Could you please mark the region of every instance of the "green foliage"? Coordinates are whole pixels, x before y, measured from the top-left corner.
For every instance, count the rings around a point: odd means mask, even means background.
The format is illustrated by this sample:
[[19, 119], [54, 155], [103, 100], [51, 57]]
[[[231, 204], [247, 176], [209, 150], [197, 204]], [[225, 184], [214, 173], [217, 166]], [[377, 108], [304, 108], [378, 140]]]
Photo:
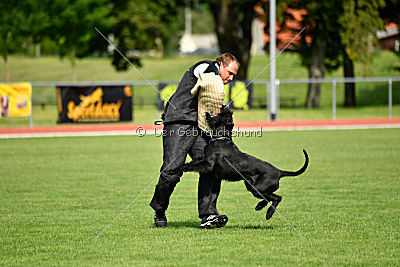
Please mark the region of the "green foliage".
[[27, 4], [25, 1], [11, 0], [5, 1], [0, 1], [0, 50], [4, 60], [6, 61], [9, 53], [14, 52], [21, 50], [21, 44], [23, 43], [25, 35], [26, 34], [28, 25], [26, 24], [27, 10]]
[[[326, 40], [328, 44], [325, 57], [325, 64], [329, 71], [335, 69], [342, 63], [342, 58], [341, 54], [344, 49], [351, 60], [358, 61], [363, 64], [371, 63], [373, 52], [373, 44], [376, 43], [376, 31], [382, 29], [384, 18], [398, 18], [398, 13], [395, 8], [397, 0], [391, 0], [387, 1], [381, 0], [346, 0], [324, 1], [297, 1], [290, 0], [281, 2], [281, 7], [287, 5], [294, 8], [305, 8], [309, 14], [305, 15], [303, 23], [306, 28], [303, 36], [308, 35], [314, 40]], [[311, 46], [307, 46], [303, 37], [303, 42], [299, 50], [302, 57], [303, 63], [306, 67], [310, 65], [310, 52]], [[386, 4], [385, 2], [389, 3], [392, 8], [389, 10], [384, 8]]]
[[215, 22], [211, 12], [205, 3], [199, 3], [193, 5], [192, 14], [192, 33], [195, 34], [210, 34], [215, 32]]
[[286, 3], [289, 7], [297, 9], [303, 9], [307, 10], [307, 14], [303, 18], [302, 25], [305, 29], [302, 34], [302, 41], [298, 51], [302, 58], [302, 64], [308, 67], [311, 65], [311, 55], [313, 46], [306, 43], [306, 36], [311, 37], [313, 44], [322, 41], [326, 42], [324, 58], [325, 66], [328, 70], [333, 70], [338, 68], [340, 64], [340, 59], [341, 47], [339, 31], [340, 27], [338, 19], [343, 12], [341, 5], [342, 0], [324, 1], [313, 0], [311, 1], [297, 1], [293, 0]]
[[48, 9], [51, 15], [52, 24], [50, 37], [57, 42], [59, 55], [62, 56], [70, 55], [72, 58], [76, 57], [81, 58], [92, 54], [97, 50], [102, 51], [106, 51], [107, 43], [95, 30], [95, 26], [106, 34], [112, 25], [113, 21], [110, 17], [110, 9], [107, 0], [54, 0]]
[[343, 2], [343, 14], [339, 17], [339, 21], [342, 30], [340, 32], [341, 41], [349, 58], [352, 60], [358, 61], [364, 64], [371, 63], [372, 60], [373, 44], [377, 42], [376, 31], [383, 29], [383, 22], [379, 15], [379, 8], [382, 8], [386, 3], [382, 0], [347, 0]]
[[[151, 1], [133, 0], [121, 0], [117, 1], [113, 1], [112, 8], [112, 14], [115, 19], [115, 24], [112, 31], [115, 39], [116, 46], [123, 54], [127, 55], [129, 59], [132, 63], [140, 66], [140, 61], [138, 57], [129, 53], [129, 51], [138, 50], [157, 50], [161, 55], [166, 50], [171, 49], [171, 40], [177, 41], [177, 29], [179, 24], [176, 18], [178, 7], [183, 4], [182, 1], [162, 0]], [[128, 62], [120, 56], [118, 52], [114, 50], [113, 55], [113, 64], [117, 70], [127, 70], [129, 66]]]
[[55, 2], [51, 0], [40, 0], [42, 1], [34, 0], [25, 0], [27, 17], [26, 18], [26, 23], [29, 28], [27, 31], [27, 33], [31, 40], [30, 41], [36, 44], [41, 42], [44, 38], [49, 36], [49, 32], [51, 32], [51, 27], [53, 26], [52, 21], [52, 14], [48, 10], [49, 6]]

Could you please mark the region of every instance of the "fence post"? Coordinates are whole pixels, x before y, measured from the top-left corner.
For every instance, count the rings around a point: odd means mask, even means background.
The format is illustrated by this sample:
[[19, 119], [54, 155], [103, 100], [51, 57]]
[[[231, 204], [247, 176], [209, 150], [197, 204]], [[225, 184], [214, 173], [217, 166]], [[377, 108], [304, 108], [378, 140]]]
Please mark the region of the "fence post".
[[389, 78], [388, 83], [388, 97], [389, 113], [389, 119], [392, 119], [392, 80], [393, 79]]
[[275, 86], [276, 94], [276, 102], [275, 100], [276, 106], [276, 118], [277, 122], [279, 119], [280, 103], [279, 89], [280, 81], [280, 80], [278, 79], [275, 80], [276, 88]]
[[32, 87], [31, 94], [30, 99], [31, 97], [30, 102], [30, 108], [31, 110], [29, 118], [29, 127], [32, 128], [33, 126], [33, 85]]
[[271, 121], [270, 116], [271, 118], [270, 113], [270, 103], [268, 102], [270, 98], [269, 95], [270, 94], [269, 85], [268, 81], [266, 81], [266, 103], [267, 117], [267, 121], [269, 122]]
[[334, 80], [332, 80], [332, 120], [336, 120], [336, 81]]

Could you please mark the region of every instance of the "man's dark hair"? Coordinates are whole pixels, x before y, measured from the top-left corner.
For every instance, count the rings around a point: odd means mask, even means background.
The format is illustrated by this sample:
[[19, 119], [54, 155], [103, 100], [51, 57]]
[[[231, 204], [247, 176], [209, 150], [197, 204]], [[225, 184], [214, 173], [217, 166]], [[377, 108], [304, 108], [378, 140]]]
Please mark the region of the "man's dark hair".
[[237, 63], [238, 67], [240, 67], [240, 63], [239, 62], [234, 55], [233, 55], [229, 53], [223, 53], [219, 57], [218, 56], [216, 60], [218, 64], [222, 63], [224, 67], [228, 66], [232, 61], [235, 61]]

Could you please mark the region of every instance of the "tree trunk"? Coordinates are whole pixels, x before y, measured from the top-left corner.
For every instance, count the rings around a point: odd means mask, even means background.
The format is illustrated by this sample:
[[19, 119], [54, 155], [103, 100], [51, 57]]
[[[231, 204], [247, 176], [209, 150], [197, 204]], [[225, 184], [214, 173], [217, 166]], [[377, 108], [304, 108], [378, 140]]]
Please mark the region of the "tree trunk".
[[155, 38], [156, 50], [156, 57], [162, 57], [164, 53], [164, 49], [163, 42], [161, 37], [157, 37]]
[[74, 45], [72, 45], [71, 50], [71, 56], [72, 72], [73, 72], [72, 75], [72, 81], [75, 82], [77, 81], [77, 77], [76, 64], [76, 46]]
[[38, 42], [35, 46], [35, 57], [38, 57], [36, 58], [40, 57], [41, 53], [41, 44], [39, 43]]
[[7, 56], [4, 58], [5, 64], [5, 81], [8, 82], [10, 81], [10, 74], [8, 61], [8, 57]]
[[[311, 49], [311, 63], [309, 69], [309, 78], [313, 79], [317, 79], [324, 78], [325, 68], [324, 62], [326, 45], [326, 40], [320, 40], [322, 41], [315, 40], [317, 41], [313, 41]], [[320, 98], [321, 84], [317, 83], [310, 83], [308, 86], [306, 105], [307, 108], [318, 108], [320, 105]]]
[[[220, 1], [216, 1], [210, 4], [210, 7], [213, 14], [216, 25], [216, 30], [219, 46], [221, 53], [231, 53], [237, 58], [240, 63], [240, 67], [236, 79], [243, 80], [247, 79], [248, 67], [250, 56], [250, 51], [252, 40], [251, 26], [254, 15], [254, 5], [258, 2], [253, 0], [248, 0], [238, 6], [240, 4], [234, 4], [232, 0], [222, 0]], [[239, 17], [242, 17], [241, 21], [238, 20]], [[237, 13], [239, 9], [240, 15]]]
[[[352, 107], [356, 106], [355, 85], [355, 83], [345, 83], [345, 97], [344, 106], [348, 107]], [[349, 77], [353, 78], [354, 76], [354, 69], [353, 60], [350, 59], [345, 51], [344, 52], [344, 77]]]
[[5, 65], [5, 82], [9, 82], [10, 80], [10, 74], [8, 60], [8, 48], [6, 42], [6, 37], [2, 36], [0, 36], [1, 40], [3, 43], [3, 48], [2, 55]]

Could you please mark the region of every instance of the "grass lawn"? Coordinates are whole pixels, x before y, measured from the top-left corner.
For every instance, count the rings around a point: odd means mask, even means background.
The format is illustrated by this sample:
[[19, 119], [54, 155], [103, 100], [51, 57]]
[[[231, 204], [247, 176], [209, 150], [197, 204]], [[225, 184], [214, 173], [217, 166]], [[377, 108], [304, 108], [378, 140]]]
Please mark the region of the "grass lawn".
[[307, 239], [302, 238], [276, 213], [269, 222], [265, 220], [265, 210], [257, 212], [253, 209], [258, 202], [245, 188], [242, 182], [233, 183], [223, 182], [218, 205], [220, 213], [229, 215], [228, 225], [222, 229], [200, 230], [197, 215], [197, 174], [185, 174], [172, 196], [168, 212], [169, 228], [163, 229], [153, 228], [153, 212], [148, 205], [154, 189], [155, 182], [95, 241], [95, 236], [158, 174], [162, 159], [161, 138], [153, 136], [75, 137], [65, 138], [0, 139], [0, 195], [2, 204], [0, 208], [0, 265], [136, 265], [300, 265], [397, 265], [400, 261], [400, 129], [264, 132], [261, 138], [236, 138], [236, 144], [244, 151], [284, 169], [293, 170], [302, 166], [304, 158], [301, 149], [306, 148], [310, 156], [310, 165], [305, 174], [294, 178], [283, 178], [278, 193], [283, 199], [278, 209]]

